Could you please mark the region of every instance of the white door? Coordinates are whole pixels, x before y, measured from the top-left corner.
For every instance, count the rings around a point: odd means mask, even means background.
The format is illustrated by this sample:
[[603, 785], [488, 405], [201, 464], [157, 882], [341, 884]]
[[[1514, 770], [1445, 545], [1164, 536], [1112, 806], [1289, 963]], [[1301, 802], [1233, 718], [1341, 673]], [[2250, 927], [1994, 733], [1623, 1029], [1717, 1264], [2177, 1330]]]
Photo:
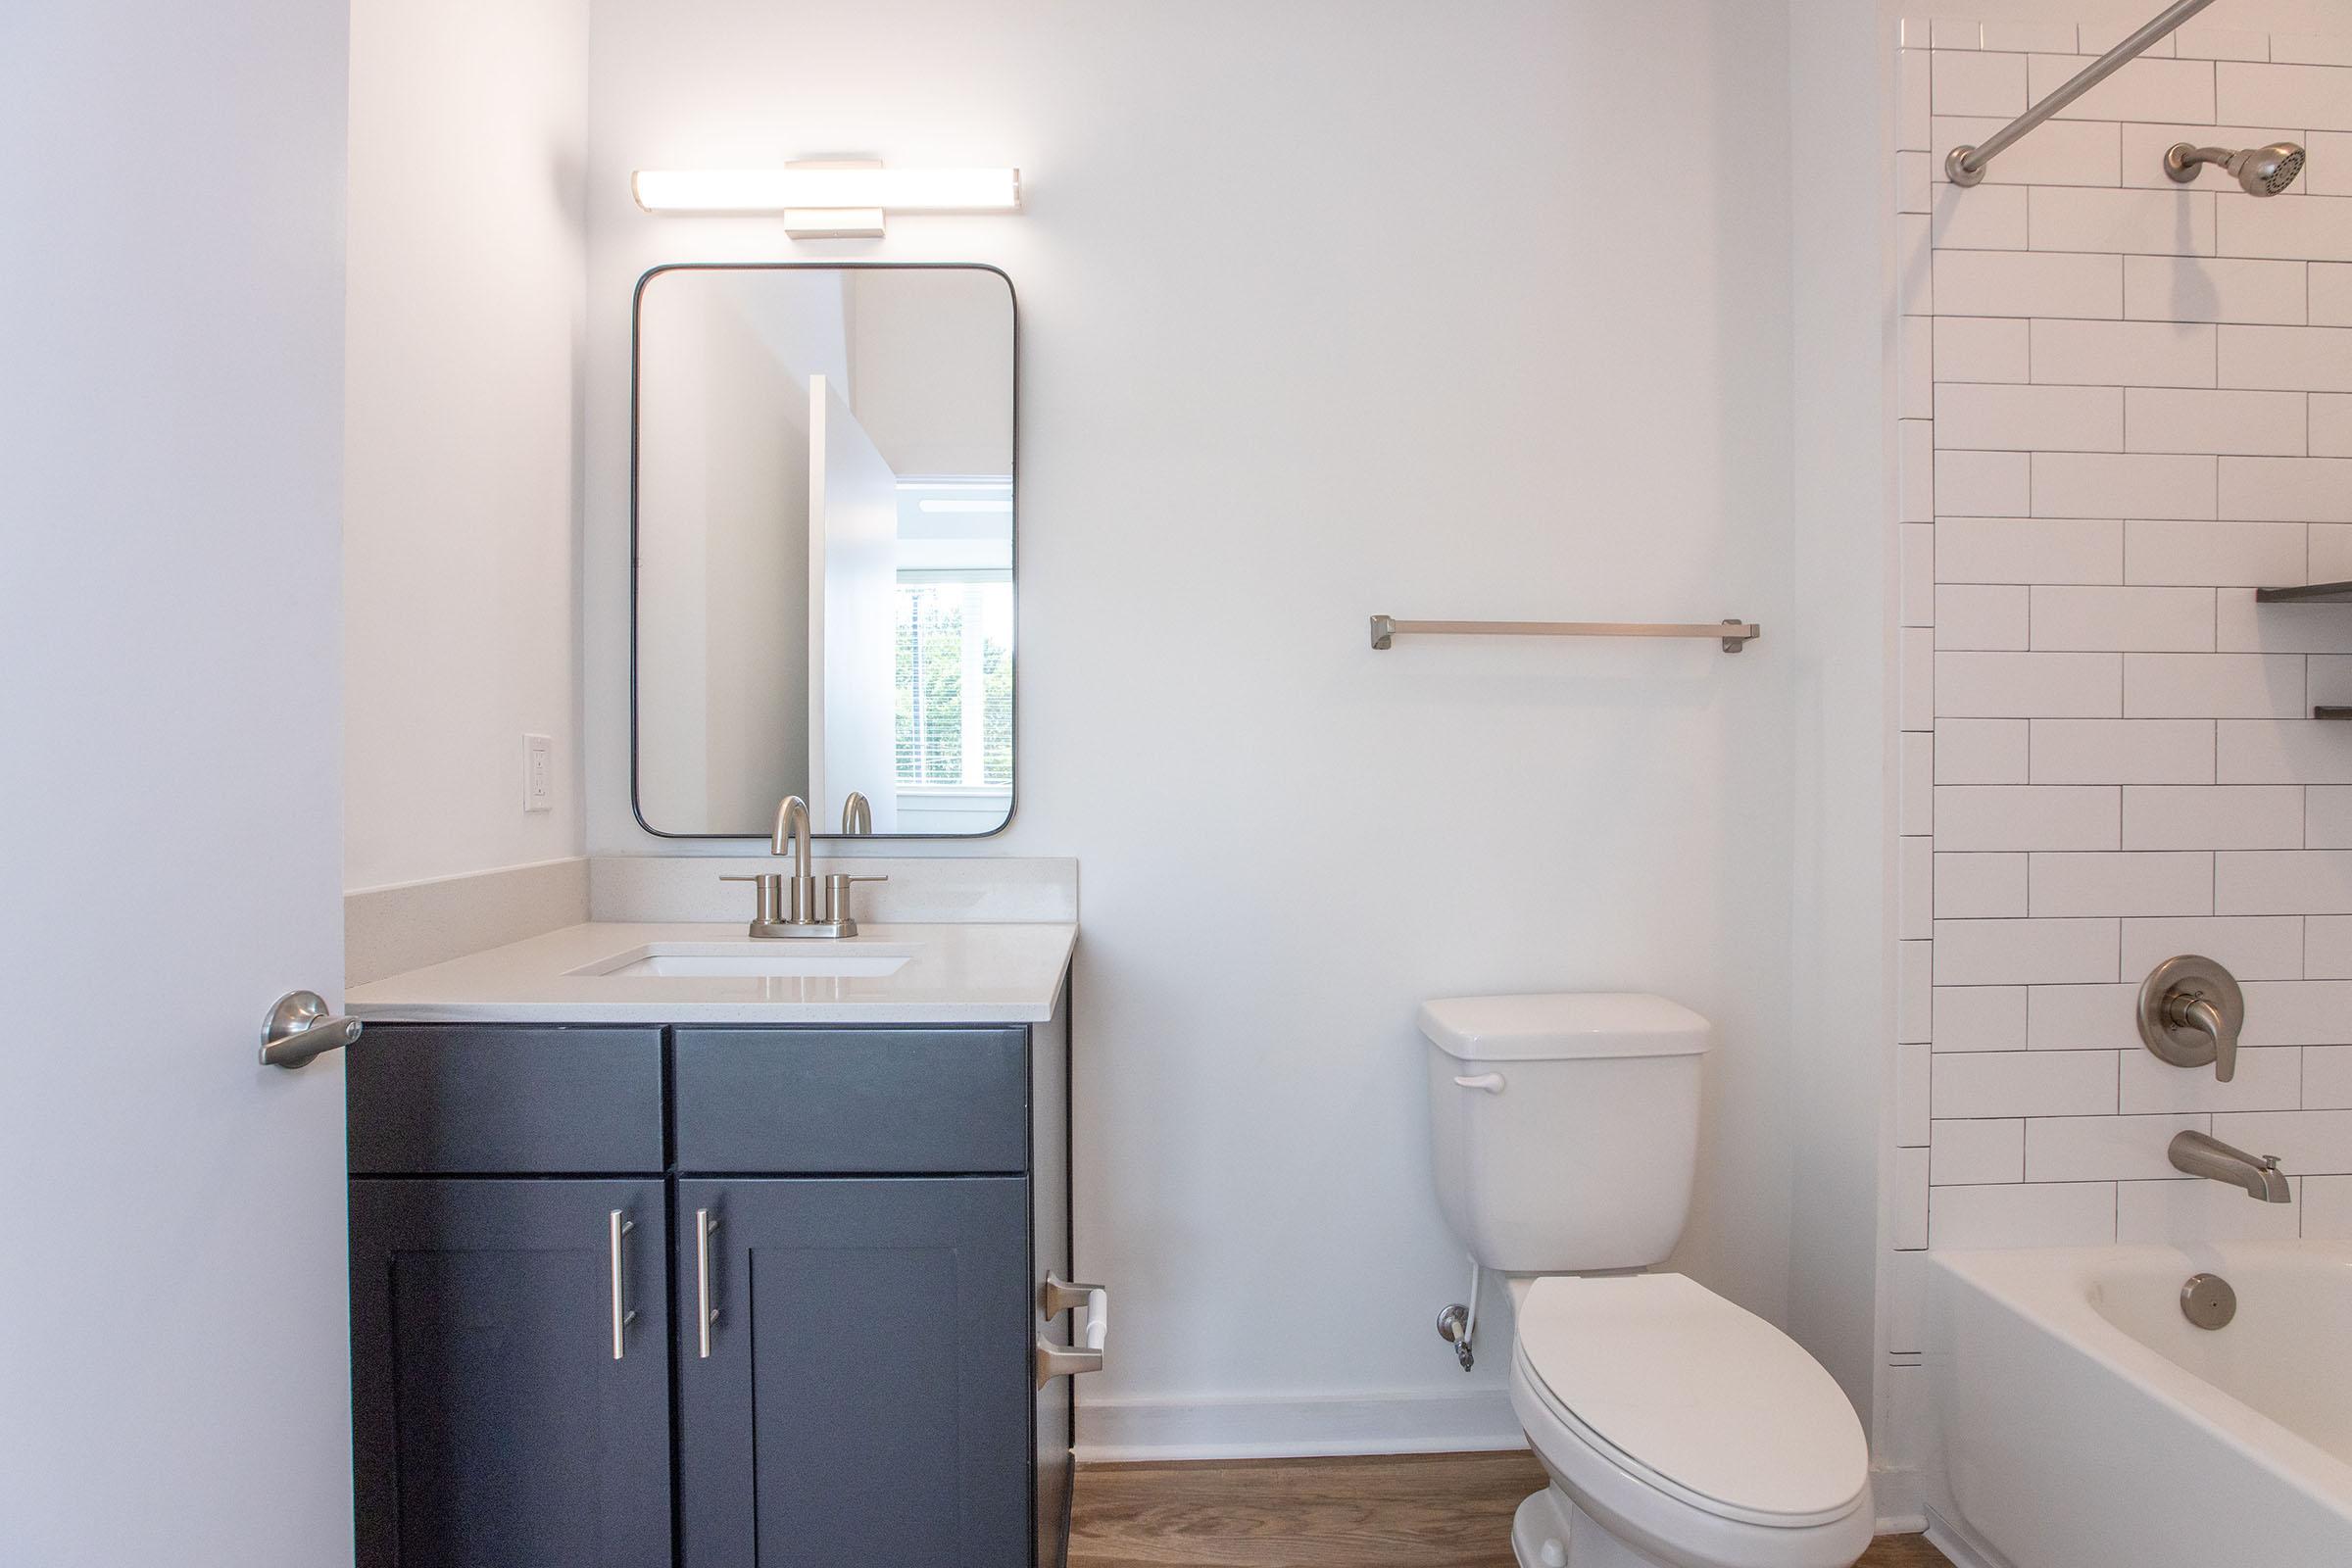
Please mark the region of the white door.
[[280, 992], [340, 986], [339, 474], [342, 399], [346, 8], [305, 0], [75, 0], [0, 9], [0, 1561], [50, 1568], [329, 1568], [352, 1561], [341, 1055], [295, 1073], [257, 1064], [259, 1024]]
[[829, 377], [809, 376], [810, 417], [811, 807], [820, 831], [836, 831], [848, 793], [861, 791], [870, 801], [873, 832], [885, 834], [897, 831], [895, 776], [895, 612], [898, 499], [896, 476]]

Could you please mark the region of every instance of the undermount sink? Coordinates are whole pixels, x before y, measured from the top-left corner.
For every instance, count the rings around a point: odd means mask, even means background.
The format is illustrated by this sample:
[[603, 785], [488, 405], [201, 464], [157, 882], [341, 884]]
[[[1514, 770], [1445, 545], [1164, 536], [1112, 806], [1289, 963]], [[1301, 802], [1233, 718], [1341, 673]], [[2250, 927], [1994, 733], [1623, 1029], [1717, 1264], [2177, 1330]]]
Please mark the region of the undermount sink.
[[746, 940], [735, 942], [657, 942], [639, 945], [569, 971], [571, 977], [629, 979], [662, 978], [872, 978], [893, 975], [915, 955], [912, 946], [823, 940]]

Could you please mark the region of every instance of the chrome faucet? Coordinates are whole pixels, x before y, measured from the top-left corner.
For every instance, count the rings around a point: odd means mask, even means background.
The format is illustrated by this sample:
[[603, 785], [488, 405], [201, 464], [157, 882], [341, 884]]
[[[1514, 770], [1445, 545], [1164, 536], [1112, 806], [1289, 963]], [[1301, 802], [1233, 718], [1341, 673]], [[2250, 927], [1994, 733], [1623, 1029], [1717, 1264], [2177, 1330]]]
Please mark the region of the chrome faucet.
[[2278, 1155], [2255, 1156], [2202, 1133], [2184, 1130], [2176, 1134], [2167, 1151], [2172, 1166], [2185, 1173], [2240, 1187], [2257, 1200], [2274, 1203], [2292, 1202], [2293, 1196], [2286, 1174], [2279, 1169]]
[[821, 902], [812, 868], [812, 829], [807, 802], [796, 794], [780, 801], [771, 837], [771, 854], [778, 858], [792, 854], [795, 867], [788, 883], [780, 871], [748, 876], [723, 875], [721, 881], [747, 881], [756, 884], [758, 906], [747, 932], [752, 938], [843, 938], [856, 936], [859, 928], [851, 913], [851, 889], [855, 883], [889, 880], [887, 876], [855, 876], [838, 872], [825, 876]]

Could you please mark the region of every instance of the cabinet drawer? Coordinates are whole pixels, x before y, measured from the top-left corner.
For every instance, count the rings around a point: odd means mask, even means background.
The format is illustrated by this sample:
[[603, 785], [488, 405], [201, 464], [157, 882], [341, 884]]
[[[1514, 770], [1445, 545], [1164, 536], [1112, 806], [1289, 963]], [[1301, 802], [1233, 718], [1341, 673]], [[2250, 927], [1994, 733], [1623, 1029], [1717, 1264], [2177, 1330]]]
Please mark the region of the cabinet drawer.
[[1027, 1030], [1013, 1028], [682, 1029], [675, 1031], [675, 1125], [679, 1168], [710, 1172], [832, 1173], [1012, 1172], [1026, 1170], [1029, 1154]]
[[356, 1174], [659, 1173], [663, 1169], [661, 1034], [660, 1030], [510, 1025], [370, 1025], [348, 1054], [347, 1108], [350, 1170]]

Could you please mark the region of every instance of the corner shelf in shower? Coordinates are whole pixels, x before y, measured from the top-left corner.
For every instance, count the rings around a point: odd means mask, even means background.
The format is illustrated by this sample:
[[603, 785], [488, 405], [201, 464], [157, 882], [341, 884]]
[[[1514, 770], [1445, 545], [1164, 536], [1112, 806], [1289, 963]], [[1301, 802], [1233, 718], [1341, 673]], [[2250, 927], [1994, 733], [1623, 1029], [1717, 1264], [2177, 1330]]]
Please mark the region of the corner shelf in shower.
[[[2320, 604], [2352, 604], [2352, 581], [2334, 581], [2301, 586], [2256, 589], [2256, 603]], [[2311, 716], [2316, 720], [2352, 720], [2352, 706], [2319, 705], [2312, 708]]]
[[2257, 589], [2255, 596], [2257, 603], [2352, 604], [2352, 581], [2337, 581], [2301, 586]]

